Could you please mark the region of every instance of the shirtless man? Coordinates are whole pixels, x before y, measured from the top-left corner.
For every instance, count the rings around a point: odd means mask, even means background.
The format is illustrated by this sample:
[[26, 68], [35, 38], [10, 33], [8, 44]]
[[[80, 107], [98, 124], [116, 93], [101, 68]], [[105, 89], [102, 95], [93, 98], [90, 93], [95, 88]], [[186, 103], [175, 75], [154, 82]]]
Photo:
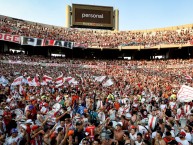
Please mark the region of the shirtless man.
[[124, 132], [123, 132], [121, 124], [117, 124], [117, 126], [115, 127], [117, 127], [114, 131], [114, 139], [118, 141], [119, 143], [119, 145], [124, 145], [123, 140], [123, 138]]
[[161, 131], [157, 131], [155, 139], [154, 145], [166, 145], [166, 144], [163, 138], [162, 139], [163, 133]]

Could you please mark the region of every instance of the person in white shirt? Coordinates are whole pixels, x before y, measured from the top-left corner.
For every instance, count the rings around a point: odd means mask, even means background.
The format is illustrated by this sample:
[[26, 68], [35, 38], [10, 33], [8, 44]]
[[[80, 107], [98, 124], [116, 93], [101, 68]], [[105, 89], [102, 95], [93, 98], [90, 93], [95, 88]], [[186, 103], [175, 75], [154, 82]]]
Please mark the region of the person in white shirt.
[[137, 139], [134, 143], [136, 144], [134, 145], [144, 145], [145, 144], [142, 139], [142, 134], [141, 133], [137, 133]]
[[168, 106], [164, 103], [164, 102], [163, 100], [160, 106], [160, 109], [163, 110]]
[[165, 136], [165, 135], [166, 132], [170, 132], [172, 137], [175, 137], [174, 130], [172, 130], [172, 129], [169, 125], [165, 125], [165, 131], [163, 135], [164, 138]]
[[183, 145], [189, 145], [189, 143], [186, 139], [185, 136], [186, 138], [186, 133], [182, 131], [179, 133], [179, 137], [176, 137], [175, 140], [180, 144], [181, 143]]
[[124, 108], [125, 107], [121, 106], [118, 111], [118, 116], [121, 117], [121, 116], [124, 112]]
[[176, 102], [172, 99], [171, 100], [169, 103], [170, 108], [173, 110], [176, 106]]
[[113, 109], [113, 105], [112, 107], [109, 111], [108, 114], [109, 112], [110, 120], [113, 121], [116, 119], [116, 118], [115, 114], [116, 116], [116, 111], [114, 107]]
[[185, 126], [183, 131], [183, 128], [181, 131], [185, 132], [186, 134], [185, 139], [190, 142], [191, 142], [192, 139], [189, 127], [187, 126]]
[[[65, 129], [66, 121], [62, 121], [64, 120], [60, 121], [56, 127], [55, 131], [58, 133], [58, 128], [63, 128], [63, 131], [65, 131]], [[66, 118], [65, 120], [67, 120]]]
[[154, 131], [151, 135], [151, 136], [153, 140], [156, 136], [157, 131], [162, 131], [161, 130], [161, 128], [159, 126], [156, 130], [156, 131]]
[[130, 131], [130, 139], [135, 142], [137, 139], [137, 133], [135, 128], [132, 128]]
[[143, 125], [138, 125], [137, 128], [139, 133], [143, 134], [148, 133], [148, 129], [149, 129], [148, 125], [145, 126], [145, 124]]
[[[98, 106], [96, 106], [97, 110], [104, 107], [103, 104], [103, 100], [100, 98], [99, 97], [96, 105]], [[86, 101], [86, 103], [87, 103], [87, 102]], [[89, 103], [90, 103], [90, 102], [89, 101]], [[87, 106], [87, 108], [88, 108], [88, 107]]]
[[105, 114], [102, 108], [100, 110], [99, 108], [98, 117], [101, 124], [104, 122], [106, 117], [105, 118]]
[[11, 131], [11, 136], [6, 139], [5, 144], [6, 145], [11, 145], [16, 143], [18, 145], [19, 145], [19, 144], [22, 139], [24, 135], [24, 133], [22, 133], [18, 134], [18, 130], [15, 128], [14, 127]]

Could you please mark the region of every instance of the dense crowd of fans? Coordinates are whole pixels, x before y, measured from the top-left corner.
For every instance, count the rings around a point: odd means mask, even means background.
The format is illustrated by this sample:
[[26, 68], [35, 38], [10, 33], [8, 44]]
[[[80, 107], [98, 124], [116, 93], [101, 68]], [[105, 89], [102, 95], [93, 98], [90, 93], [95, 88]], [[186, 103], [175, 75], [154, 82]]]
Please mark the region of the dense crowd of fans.
[[91, 46], [101, 47], [116, 48], [121, 45], [123, 46], [126, 45], [126, 46], [131, 45], [136, 46], [140, 45], [145, 46], [152, 46], [162, 44], [183, 44], [187, 43], [192, 40], [193, 32], [193, 28], [180, 28], [176, 30], [169, 30], [145, 32], [137, 31], [139, 32], [129, 31], [122, 31], [116, 32], [105, 30], [99, 30], [83, 29], [67, 28], [52, 26], [29, 22], [22, 20], [14, 19], [1, 16], [0, 23], [0, 33], [8, 33], [16, 35], [26, 36], [38, 38], [47, 39], [62, 40], [76, 42], [77, 46], [93, 47]]
[[[192, 133], [193, 121], [192, 101], [185, 102], [177, 100], [177, 93], [182, 85], [193, 87], [192, 79], [193, 71], [190, 65], [193, 60], [182, 60], [178, 59], [174, 60], [135, 61], [115, 60], [74, 60], [54, 58], [48, 59], [39, 56], [11, 55], [0, 55], [1, 60], [0, 67], [0, 108], [0, 144], [11, 145], [28, 144], [39, 145], [43, 144], [48, 145], [136, 145], [155, 145], [176, 144], [188, 145], [193, 143]], [[34, 62], [53, 64], [78, 64], [81, 67], [57, 66], [28, 65]], [[84, 68], [80, 65], [97, 65], [97, 68]], [[14, 84], [17, 78], [22, 76], [22, 80], [21, 84]], [[60, 85], [57, 84], [59, 76], [63, 78]], [[27, 62], [24, 64], [16, 64], [10, 62]], [[112, 83], [109, 85], [104, 85], [109, 79]], [[45, 76], [53, 78], [47, 82]], [[101, 76], [105, 76], [102, 80], [96, 79]], [[69, 77], [74, 79], [74, 81], [70, 81]], [[31, 85], [34, 81], [36, 84]]]

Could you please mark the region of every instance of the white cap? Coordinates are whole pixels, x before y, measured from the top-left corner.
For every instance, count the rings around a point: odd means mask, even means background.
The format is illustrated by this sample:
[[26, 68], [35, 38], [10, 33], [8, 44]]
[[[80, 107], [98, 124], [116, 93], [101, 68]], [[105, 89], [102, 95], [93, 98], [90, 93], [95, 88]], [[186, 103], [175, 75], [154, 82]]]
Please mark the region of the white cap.
[[25, 124], [29, 124], [29, 123], [33, 124], [33, 123], [32, 119], [29, 119], [25, 121]]

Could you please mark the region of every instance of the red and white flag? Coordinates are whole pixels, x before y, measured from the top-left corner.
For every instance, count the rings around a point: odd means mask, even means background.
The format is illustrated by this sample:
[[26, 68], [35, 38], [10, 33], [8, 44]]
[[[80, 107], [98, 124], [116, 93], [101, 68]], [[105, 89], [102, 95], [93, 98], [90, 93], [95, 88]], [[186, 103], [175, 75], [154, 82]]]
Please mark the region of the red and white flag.
[[58, 84], [62, 84], [64, 81], [63, 74], [60, 75], [60, 76], [55, 79], [55, 83]]
[[68, 77], [63, 79], [65, 79], [65, 82], [69, 82], [67, 83], [76, 85], [79, 83], [74, 79], [76, 78]]
[[55, 87], [55, 88], [59, 88], [59, 87], [63, 86], [63, 83], [59, 83], [61, 84], [57, 84]]
[[64, 77], [65, 82], [68, 82], [74, 78], [71, 77]]
[[49, 82], [52, 82], [52, 77], [45, 75], [43, 77], [43, 82], [47, 82], [45, 83]]
[[38, 76], [36, 75], [32, 81], [31, 86], [40, 86], [40, 84]]
[[193, 88], [185, 85], [182, 85], [182, 86], [179, 91], [177, 95], [177, 99], [181, 102], [191, 102], [193, 99]]
[[19, 76], [21, 77], [17, 77], [13, 82], [11, 85], [13, 86], [20, 85], [22, 84], [23, 76]]

